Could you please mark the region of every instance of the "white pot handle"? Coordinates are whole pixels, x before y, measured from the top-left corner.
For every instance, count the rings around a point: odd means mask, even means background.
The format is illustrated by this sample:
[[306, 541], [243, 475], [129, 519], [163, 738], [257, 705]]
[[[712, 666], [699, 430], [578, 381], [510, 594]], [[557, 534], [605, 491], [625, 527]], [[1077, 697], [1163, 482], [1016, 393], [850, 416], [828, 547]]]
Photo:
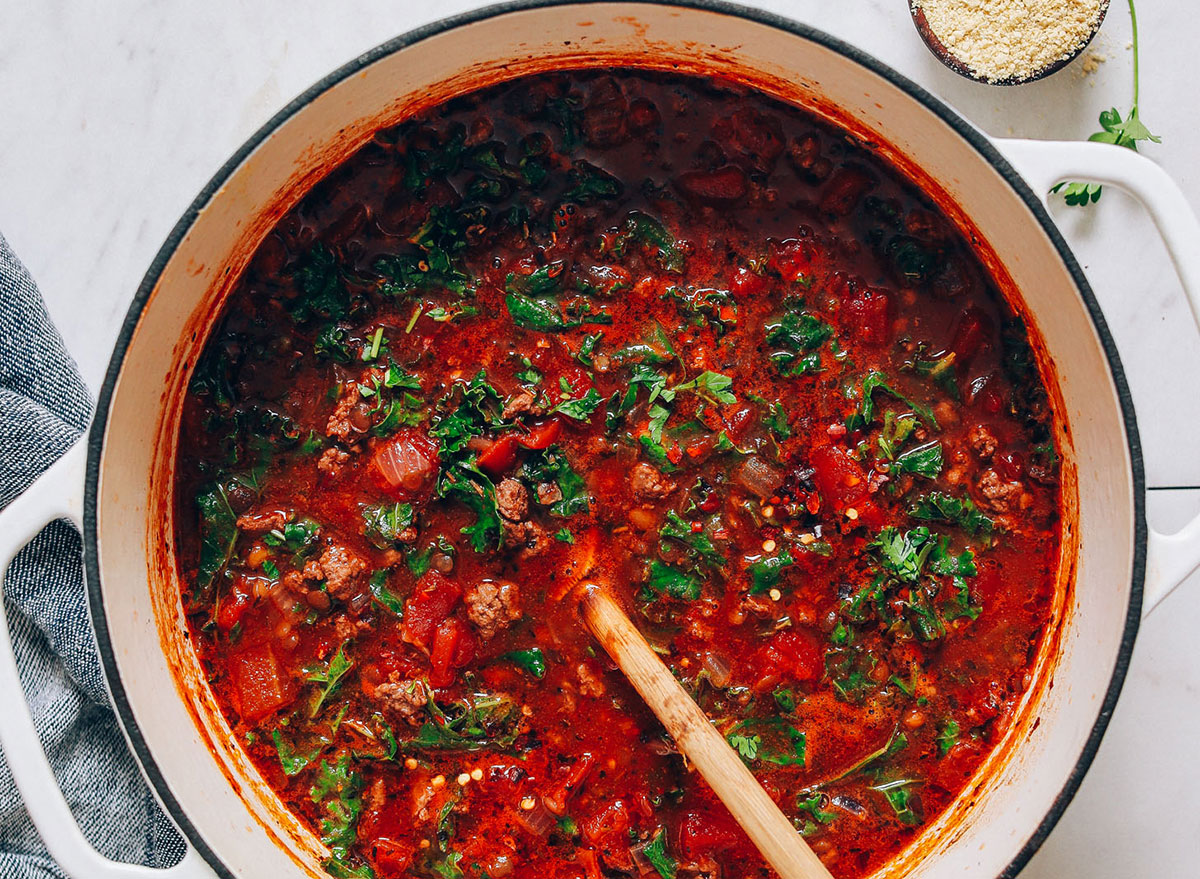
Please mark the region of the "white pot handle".
[[[11, 773], [30, 816], [51, 856], [72, 879], [216, 879], [211, 868], [190, 844], [181, 863], [164, 870], [112, 861], [95, 851], [80, 830], [52, 772], [24, 698], [6, 618], [0, 600], [0, 693], [11, 694], [0, 711], [0, 742]], [[81, 440], [0, 513], [0, 599], [13, 557], [51, 522], [63, 518], [81, 529], [87, 442]]]
[[[1200, 223], [1176, 183], [1155, 163], [1130, 150], [1099, 143], [996, 139], [995, 143], [1045, 203], [1051, 186], [1066, 180], [1097, 182], [1118, 187], [1135, 197], [1145, 206], [1163, 239], [1181, 282], [1194, 318], [1200, 328]], [[1200, 516], [1177, 533], [1168, 535], [1149, 529], [1143, 615], [1148, 614], [1178, 585], [1200, 566]]]

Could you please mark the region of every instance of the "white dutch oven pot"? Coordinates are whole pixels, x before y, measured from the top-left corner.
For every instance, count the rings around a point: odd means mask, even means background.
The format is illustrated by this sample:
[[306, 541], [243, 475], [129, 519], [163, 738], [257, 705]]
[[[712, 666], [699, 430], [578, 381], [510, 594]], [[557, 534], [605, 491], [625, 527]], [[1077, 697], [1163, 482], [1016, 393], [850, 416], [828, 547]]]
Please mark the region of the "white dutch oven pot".
[[[1194, 311], [1200, 316], [1200, 227], [1177, 189], [1159, 168], [1129, 151], [1104, 145], [989, 140], [922, 89], [853, 48], [803, 26], [761, 13], [718, 4], [550, 3], [497, 7], [415, 31], [357, 59], [284, 108], [224, 166], [172, 232], [138, 290], [113, 355], [90, 435], [7, 509], [0, 520], [0, 562], [4, 566], [47, 521], [65, 517], [82, 529], [92, 618], [113, 704], [149, 782], [189, 842], [188, 855], [165, 876], [321, 877], [322, 844], [289, 814], [240, 750], [209, 693], [186, 635], [173, 557], [171, 489], [179, 413], [191, 367], [229, 291], [260, 239], [309, 186], [384, 126], [467, 89], [549, 67], [639, 67], [725, 75], [809, 108], [874, 144], [938, 200], [968, 234], [976, 234], [984, 258], [1039, 342], [1064, 430], [1065, 545], [1059, 602], [1034, 683], [1009, 734], [958, 800], [878, 876], [1014, 876], [1063, 812], [1094, 755], [1123, 682], [1139, 618], [1200, 563], [1200, 520], [1173, 537], [1146, 532], [1142, 465], [1134, 414], [1115, 348], [1087, 282], [1037, 197], [1060, 179], [1085, 179], [1125, 188], [1145, 202], [1174, 258]], [[74, 879], [150, 879], [160, 871], [114, 863], [94, 853], [78, 830], [49, 770], [24, 704], [16, 699], [0, 710], [0, 737], [16, 783], [50, 852]], [[20, 692], [6, 626], [0, 618], [0, 693]]]

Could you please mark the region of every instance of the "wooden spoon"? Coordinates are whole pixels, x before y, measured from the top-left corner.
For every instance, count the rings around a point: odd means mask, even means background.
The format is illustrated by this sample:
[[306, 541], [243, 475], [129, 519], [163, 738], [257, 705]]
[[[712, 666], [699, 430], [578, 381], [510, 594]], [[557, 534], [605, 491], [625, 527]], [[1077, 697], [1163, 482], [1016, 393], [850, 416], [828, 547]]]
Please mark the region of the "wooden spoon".
[[978, 75], [949, 49], [944, 44], [934, 32], [930, 26], [923, 8], [914, 0], [908, 0], [909, 11], [918, 33], [932, 54], [947, 67], [965, 78], [991, 85], [1020, 85], [1042, 79], [1063, 68], [1078, 56], [1091, 42], [1104, 20], [1110, 4], [1104, 3], [1090, 35], [1070, 54], [1041, 69], [1022, 77], [1014, 77], [1002, 80], [990, 80]]
[[615, 599], [605, 589], [590, 581], [577, 587], [578, 602], [585, 623], [672, 736], [681, 752], [689, 758], [781, 879], [833, 879], [828, 870], [772, 800], [728, 743], [655, 653]]

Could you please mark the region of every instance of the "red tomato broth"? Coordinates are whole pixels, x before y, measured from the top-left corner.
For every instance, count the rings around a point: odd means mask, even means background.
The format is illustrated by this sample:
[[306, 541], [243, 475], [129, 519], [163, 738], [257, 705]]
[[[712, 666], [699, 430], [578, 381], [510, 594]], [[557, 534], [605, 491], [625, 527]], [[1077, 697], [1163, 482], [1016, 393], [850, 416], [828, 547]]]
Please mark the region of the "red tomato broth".
[[[207, 349], [185, 406], [182, 435], [201, 439], [181, 454], [176, 497], [186, 610], [213, 691], [264, 777], [333, 850], [331, 873], [369, 868], [377, 875], [508, 875], [602, 876], [644, 872], [649, 847], [684, 871], [767, 875], [761, 859], [607, 659], [592, 646], [564, 593], [584, 575], [607, 577], [676, 672], [727, 735], [791, 748], [788, 728], [804, 735], [803, 762], [785, 766], [744, 752], [749, 765], [838, 876], [866, 875], [906, 845], [952, 801], [1000, 738], [1025, 690], [1054, 598], [1061, 509], [1046, 395], [1009, 310], [952, 225], [888, 167], [802, 112], [727, 83], [624, 71], [532, 76], [455, 100], [377, 137], [306, 196], [259, 248]], [[527, 476], [528, 511], [478, 553], [462, 530], [478, 524], [460, 495], [439, 496], [447, 460], [430, 436], [482, 366], [500, 407], [534, 391], [533, 411], [492, 417], [472, 454], [495, 487], [552, 449], [583, 482], [588, 510], [556, 517]], [[978, 574], [964, 578], [977, 617], [943, 621], [945, 633], [921, 642], [906, 618], [848, 620], [845, 609], [881, 567], [871, 543], [889, 526], [900, 536], [924, 525], [951, 540], [952, 557], [972, 547]], [[566, 400], [625, 393], [636, 363], [616, 353], [639, 343], [666, 357], [656, 321], [679, 356], [654, 366], [673, 388], [708, 372], [728, 377], [735, 403], [677, 390], [655, 460], [642, 442], [650, 423], [646, 386], [610, 437], [603, 403], [586, 419], [543, 413]], [[549, 333], [516, 326], [506, 301], [506, 279], [549, 267], [589, 294], [560, 281], [551, 293], [558, 306], [586, 300], [613, 321]], [[778, 322], [790, 295], [835, 337], [788, 357], [815, 355], [818, 372], [781, 376], [764, 326]], [[422, 730], [474, 693], [508, 708], [498, 727], [447, 752], [420, 744]], [[903, 450], [940, 442], [943, 462], [935, 479], [894, 473], [878, 447], [886, 414], [915, 423]], [[992, 541], [947, 523], [914, 519], [905, 510], [933, 490], [972, 500], [993, 523]], [[195, 503], [217, 483], [239, 524], [212, 581], [202, 585], [201, 544], [219, 530]], [[434, 207], [485, 207], [492, 215], [429, 248], [413, 246]], [[474, 620], [463, 596], [485, 580], [512, 583], [519, 618]], [[369, 540], [360, 504], [411, 504], [413, 521], [380, 548]], [[648, 560], [701, 584], [698, 598], [645, 597]], [[859, 403], [844, 396], [874, 368], [907, 400], [876, 390], [870, 423], [847, 426]], [[671, 511], [727, 560], [710, 566], [675, 537], [658, 538]], [[388, 295], [378, 258], [413, 254], [417, 288]], [[751, 561], [788, 552], [772, 593], [749, 595]], [[965, 368], [939, 383], [914, 371], [914, 360], [941, 364], [947, 351]], [[431, 258], [443, 254], [476, 285], [472, 296], [457, 294]], [[500, 657], [537, 646], [544, 652], [544, 679]], [[338, 328], [348, 362], [317, 355], [318, 336]], [[662, 225], [618, 248], [633, 211]], [[576, 162], [602, 169], [622, 186], [617, 198], [580, 195], [579, 179], [608, 192], [612, 182]], [[502, 143], [499, 164], [481, 152], [438, 167], [436, 156]], [[401, 402], [402, 427], [352, 386]], [[304, 519], [315, 523], [307, 548], [281, 539]], [[781, 401], [791, 436], [776, 438], [766, 422]], [[419, 388], [386, 387], [389, 357]], [[313, 711], [339, 654], [349, 666]], [[604, 333], [587, 366], [577, 356], [587, 334]], [[936, 406], [937, 430], [913, 416], [920, 405]], [[879, 787], [902, 781], [908, 800], [894, 802]], [[500, 220], [513, 205], [525, 205], [531, 220]], [[890, 752], [845, 778], [846, 771], [891, 744]], [[941, 602], [954, 585], [926, 574]], [[432, 573], [416, 576], [408, 563], [426, 556]], [[347, 304], [334, 320], [323, 293]], [[382, 570], [383, 599], [368, 580]], [[675, 256], [652, 242], [673, 237]], [[549, 537], [567, 527], [574, 544]]]

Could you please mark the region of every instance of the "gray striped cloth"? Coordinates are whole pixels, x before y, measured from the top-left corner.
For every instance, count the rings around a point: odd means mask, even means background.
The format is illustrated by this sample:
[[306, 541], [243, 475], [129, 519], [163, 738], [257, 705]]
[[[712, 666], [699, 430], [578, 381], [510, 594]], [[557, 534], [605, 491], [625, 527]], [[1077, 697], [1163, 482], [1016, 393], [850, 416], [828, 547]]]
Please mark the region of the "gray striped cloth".
[[[63, 521], [46, 528], [13, 562], [3, 601], [23, 682], [43, 744], [70, 805], [86, 836], [100, 852], [115, 860], [154, 866], [171, 866], [183, 855], [183, 842], [155, 802], [122, 738], [108, 700], [87, 613], [78, 532]], [[89, 395], [47, 314], [34, 281], [0, 235], [0, 509], [6, 506], [79, 437], [87, 427], [91, 410]], [[4, 758], [0, 753], [0, 878], [19, 879], [65, 876], [49, 856], [21, 803]]]

